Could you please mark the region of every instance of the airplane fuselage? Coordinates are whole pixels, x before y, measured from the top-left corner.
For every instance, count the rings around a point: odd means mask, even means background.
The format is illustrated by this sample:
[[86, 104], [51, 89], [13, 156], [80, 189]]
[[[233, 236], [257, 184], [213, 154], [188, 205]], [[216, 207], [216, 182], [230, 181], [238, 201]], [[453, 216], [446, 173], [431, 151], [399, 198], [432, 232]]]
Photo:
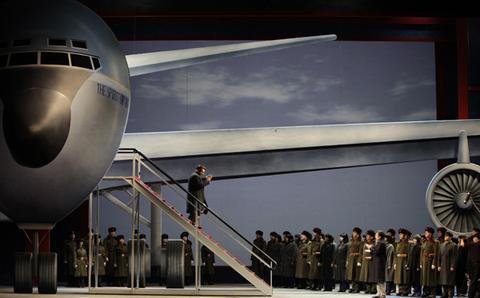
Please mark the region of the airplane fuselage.
[[0, 22], [5, 29], [0, 35], [0, 108], [2, 112], [0, 124], [0, 192], [2, 196], [0, 203], [0, 211], [22, 227], [34, 224], [46, 227], [51, 226], [76, 208], [98, 184], [113, 161], [125, 129], [130, 106], [130, 78], [125, 56], [115, 36], [104, 22], [93, 12], [78, 2], [69, 0], [49, 0], [45, 1], [13, 1], [3, 5], [0, 11]]

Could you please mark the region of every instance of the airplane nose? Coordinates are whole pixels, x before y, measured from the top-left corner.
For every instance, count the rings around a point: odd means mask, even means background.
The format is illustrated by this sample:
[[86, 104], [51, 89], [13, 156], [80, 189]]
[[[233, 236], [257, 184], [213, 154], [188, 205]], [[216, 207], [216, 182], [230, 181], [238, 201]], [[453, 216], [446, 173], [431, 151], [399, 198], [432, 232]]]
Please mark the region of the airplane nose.
[[16, 93], [13, 98], [6, 100], [2, 98], [4, 105], [3, 126], [6, 142], [11, 153], [16, 162], [24, 166], [34, 168], [38, 168], [46, 165], [53, 161], [63, 148], [69, 134], [71, 117], [70, 102], [62, 93], [53, 90], [37, 88], [32, 88]]

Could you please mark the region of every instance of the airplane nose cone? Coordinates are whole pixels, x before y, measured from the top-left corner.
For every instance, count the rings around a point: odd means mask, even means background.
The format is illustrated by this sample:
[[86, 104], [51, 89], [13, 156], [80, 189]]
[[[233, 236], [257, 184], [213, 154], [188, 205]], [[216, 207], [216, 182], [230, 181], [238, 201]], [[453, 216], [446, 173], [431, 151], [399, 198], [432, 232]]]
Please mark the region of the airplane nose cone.
[[3, 99], [4, 105], [3, 125], [6, 142], [15, 161], [24, 166], [34, 168], [38, 168], [46, 165], [53, 161], [63, 148], [69, 134], [71, 117], [70, 102], [63, 94], [57, 91], [46, 89], [32, 88], [15, 94], [13, 98], [7, 100]]

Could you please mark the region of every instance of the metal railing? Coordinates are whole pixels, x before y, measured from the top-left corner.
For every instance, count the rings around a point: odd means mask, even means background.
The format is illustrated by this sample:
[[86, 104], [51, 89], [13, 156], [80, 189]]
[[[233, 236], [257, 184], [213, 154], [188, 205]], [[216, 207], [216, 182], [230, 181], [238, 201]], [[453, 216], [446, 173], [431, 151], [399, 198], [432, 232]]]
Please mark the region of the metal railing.
[[[132, 179], [140, 178], [143, 169], [145, 169], [160, 181], [171, 189], [189, 204], [193, 205], [194, 209], [194, 214], [200, 214], [197, 209], [200, 207], [207, 211], [210, 215], [207, 214], [203, 215], [234, 240], [242, 247], [262, 263], [270, 270], [270, 281], [272, 281], [272, 270], [276, 268], [277, 264], [269, 255], [249, 240], [234, 228], [226, 221], [222, 218], [213, 210], [201, 201], [167, 173], [141, 152], [134, 148], [120, 148], [118, 154], [132, 154], [132, 167], [133, 175]], [[132, 208], [132, 237], [135, 223], [139, 226], [139, 213]], [[196, 231], [200, 231], [198, 226], [199, 220], [195, 220], [194, 226]], [[105, 177], [104, 179], [124, 179], [127, 177]], [[132, 205], [135, 201], [135, 191], [132, 191]], [[198, 280], [197, 276], [200, 267], [196, 265], [196, 281]], [[196, 255], [198, 252], [198, 240], [196, 240]], [[258, 255], [252, 251], [252, 248], [261, 253]], [[188, 197], [194, 198], [194, 203], [189, 201]], [[134, 284], [132, 275], [132, 285]], [[196, 258], [198, 261], [198, 256]], [[132, 185], [133, 188], [133, 180]]]

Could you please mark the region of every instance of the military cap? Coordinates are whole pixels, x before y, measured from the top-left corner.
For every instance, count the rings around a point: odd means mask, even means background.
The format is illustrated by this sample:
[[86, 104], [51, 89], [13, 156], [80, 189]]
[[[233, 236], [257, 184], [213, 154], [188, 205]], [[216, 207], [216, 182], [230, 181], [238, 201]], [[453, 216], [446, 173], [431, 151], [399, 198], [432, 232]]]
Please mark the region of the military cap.
[[366, 234], [374, 237], [375, 236], [375, 232], [372, 230], [368, 230]]
[[353, 230], [353, 231], [359, 233], [357, 234], [361, 234], [362, 233], [362, 229], [358, 228], [360, 227], [355, 227]]
[[258, 230], [254, 233], [257, 235], [263, 236], [263, 231], [259, 230]]
[[273, 230], [270, 234], [270, 236], [275, 236], [275, 238], [278, 234], [274, 231]]
[[317, 227], [313, 229], [313, 232], [318, 234], [322, 234], [322, 230], [319, 228]]
[[387, 233], [391, 233], [394, 237], [396, 235], [396, 231], [393, 229], [391, 228], [387, 230]]
[[303, 231], [302, 234], [305, 235], [310, 241], [312, 238], [311, 232], [310, 234], [308, 231], [307, 231]]
[[398, 231], [399, 234], [407, 234], [407, 230], [404, 228], [400, 228]]
[[189, 235], [189, 233], [185, 231], [181, 233], [180, 238], [182, 238], [186, 236], [187, 238]]
[[168, 234], [162, 234], [161, 238], [164, 239], [168, 239], [169, 238]]
[[425, 230], [426, 231], [431, 232], [429, 233], [434, 233], [435, 229], [434, 231], [434, 228], [430, 227], [426, 227]]
[[445, 227], [440, 227], [436, 230], [439, 231], [440, 231], [444, 233], [447, 231]]
[[117, 240], [124, 239], [124, 235], [119, 235], [117, 238], [116, 236]]
[[108, 230], [109, 233], [117, 231], [116, 230], [116, 228], [114, 227], [110, 227]]
[[140, 234], [139, 238], [141, 239], [145, 239], [146, 237], [146, 235], [144, 234]]

